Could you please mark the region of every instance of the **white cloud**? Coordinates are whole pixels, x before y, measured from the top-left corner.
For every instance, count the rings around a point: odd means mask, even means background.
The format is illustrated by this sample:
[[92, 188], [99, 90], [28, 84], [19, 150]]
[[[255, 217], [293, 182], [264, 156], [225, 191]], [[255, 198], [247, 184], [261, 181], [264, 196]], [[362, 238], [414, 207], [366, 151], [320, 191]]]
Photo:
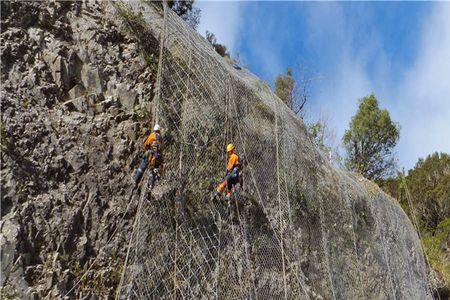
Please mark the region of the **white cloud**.
[[[358, 23], [347, 24], [340, 5], [336, 4], [318, 9], [312, 9], [308, 21], [312, 34], [309, 38], [310, 45], [327, 49], [326, 66], [322, 71], [325, 75], [313, 94], [314, 99], [320, 106], [313, 107], [316, 112], [326, 107], [333, 113], [332, 123], [338, 137], [342, 136], [357, 108], [357, 99], [374, 92], [380, 101], [380, 107], [389, 109], [393, 119], [401, 125], [401, 137], [397, 149], [400, 167], [412, 168], [419, 157], [423, 157], [435, 151], [450, 152], [450, 3], [438, 3], [425, 20], [422, 32], [418, 32], [417, 45], [409, 45], [419, 51], [411, 68], [405, 72], [405, 77], [392, 79], [393, 74], [385, 54], [379, 33], [375, 29], [367, 34], [364, 41], [358, 34]], [[371, 60], [376, 62], [374, 68], [368, 64]], [[366, 16], [370, 21], [370, 12]]]
[[[317, 49], [321, 55], [317, 70], [322, 79], [313, 85], [312, 111], [319, 112], [325, 109], [332, 115], [330, 122], [339, 140], [342, 136], [357, 108], [357, 99], [374, 92], [380, 100], [380, 107], [389, 109], [393, 119], [401, 124], [401, 137], [397, 149], [400, 167], [412, 168], [419, 157], [423, 157], [435, 151], [450, 152], [450, 3], [432, 3], [434, 7], [421, 23], [425, 25], [417, 35], [417, 43], [409, 45], [416, 55], [410, 69], [402, 70], [403, 78], [394, 78], [397, 74], [392, 69], [392, 63], [387, 57], [378, 28], [372, 25], [375, 21], [368, 8], [363, 5], [355, 16], [349, 19], [342, 3], [326, 3], [299, 6], [306, 17], [306, 22], [308, 35], [303, 38], [310, 49]], [[202, 16], [199, 30], [203, 35], [206, 29], [215, 33], [219, 42], [227, 45], [234, 55], [238, 52], [239, 38], [245, 38], [253, 61], [259, 61], [258, 67], [267, 79], [283, 71], [282, 59], [276, 55], [282, 54], [283, 43], [278, 44], [273, 42], [275, 34], [283, 40], [296, 28], [286, 30], [280, 27], [274, 18], [258, 18], [258, 5], [252, 5], [252, 20], [244, 19], [245, 2], [211, 2], [197, 1], [197, 5], [202, 9]]]
[[357, 108], [357, 99], [374, 92], [374, 83], [370, 80], [366, 67], [368, 59], [372, 54], [368, 47], [361, 47], [361, 44], [377, 48], [377, 54], [382, 52], [378, 37], [374, 34], [370, 34], [370, 42], [355, 41], [354, 37], [357, 29], [347, 22], [342, 5], [338, 3], [318, 3], [320, 4], [308, 7], [306, 23], [310, 33], [307, 37], [309, 46], [320, 50], [321, 55], [320, 70], [321, 80], [313, 86], [311, 101], [312, 112], [318, 115], [324, 109], [331, 112], [330, 127], [335, 133], [338, 140], [340, 140]]
[[399, 101], [396, 106], [394, 114], [402, 125], [401, 139], [399, 145], [399, 152], [404, 163], [411, 167], [417, 161], [417, 157], [423, 157], [435, 151], [441, 151], [450, 153], [450, 3], [437, 3], [426, 21], [423, 30], [419, 36], [418, 44], [419, 50], [417, 58], [411, 69], [407, 73], [395, 96]]
[[201, 18], [198, 32], [204, 36], [207, 30], [215, 34], [218, 42], [227, 46], [228, 50], [234, 54], [236, 50], [236, 44], [239, 38], [240, 29], [243, 19], [242, 6], [243, 6], [242, 2], [208, 1], [196, 1], [196, 6], [201, 9]]
[[[246, 34], [247, 54], [252, 56], [251, 60], [259, 62], [259, 72], [264, 75], [264, 79], [269, 80], [268, 83], [272, 83], [270, 79], [274, 78], [279, 74], [285, 72], [281, 59], [280, 54], [283, 47], [283, 43], [277, 43], [276, 41], [287, 39], [286, 35], [288, 31], [280, 29], [280, 20], [276, 17], [272, 17], [264, 16], [264, 4], [257, 3], [250, 5], [247, 9], [251, 10], [253, 17], [245, 23]], [[272, 12], [277, 16], [280, 12], [276, 11]], [[261, 11], [263, 17], [257, 17]], [[250, 70], [252, 67], [250, 64]]]

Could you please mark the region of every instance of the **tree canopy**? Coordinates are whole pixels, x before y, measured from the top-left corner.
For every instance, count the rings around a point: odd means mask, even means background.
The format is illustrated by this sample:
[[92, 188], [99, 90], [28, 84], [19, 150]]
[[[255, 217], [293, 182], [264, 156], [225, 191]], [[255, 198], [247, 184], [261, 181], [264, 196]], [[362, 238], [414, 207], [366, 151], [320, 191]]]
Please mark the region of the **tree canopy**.
[[207, 31], [206, 32], [206, 38], [211, 44], [213, 46], [217, 53], [223, 57], [230, 57], [230, 55], [228, 51], [226, 46], [222, 44], [217, 43], [217, 40], [215, 34], [211, 32]]
[[193, 28], [197, 29], [200, 22], [200, 10], [199, 8], [194, 6], [194, 4], [195, 0], [171, 0], [167, 2], [167, 5]]
[[[450, 155], [445, 153], [436, 153], [427, 156], [425, 159], [419, 159], [414, 168], [409, 170], [403, 181], [403, 175], [387, 179], [379, 180], [378, 183], [382, 189], [397, 199], [412, 221], [414, 215], [417, 220], [419, 229], [422, 236], [422, 240], [426, 254], [441, 283], [439, 290], [442, 295], [450, 292], [450, 249], [449, 245], [450, 237]], [[408, 201], [408, 192], [410, 192], [410, 196]]]
[[347, 154], [346, 164], [349, 169], [360, 173], [368, 179], [380, 179], [391, 175], [395, 172], [396, 162], [393, 151], [398, 141], [400, 134], [400, 129], [398, 125], [391, 120], [389, 112], [385, 109], [381, 110], [374, 93], [359, 100], [359, 106], [349, 125], [349, 129], [344, 134], [343, 141]]
[[295, 85], [295, 81], [292, 74], [292, 68], [288, 67], [284, 75], [279, 75], [276, 77], [275, 84], [275, 93], [288, 107], [292, 109], [293, 107], [294, 89]]
[[[414, 169], [410, 170], [406, 179], [407, 185], [412, 195], [416, 210], [421, 217], [424, 226], [432, 229], [437, 227], [446, 217], [450, 217], [450, 155], [436, 152], [425, 159], [419, 159]], [[404, 195], [400, 194], [400, 200], [403, 200]]]

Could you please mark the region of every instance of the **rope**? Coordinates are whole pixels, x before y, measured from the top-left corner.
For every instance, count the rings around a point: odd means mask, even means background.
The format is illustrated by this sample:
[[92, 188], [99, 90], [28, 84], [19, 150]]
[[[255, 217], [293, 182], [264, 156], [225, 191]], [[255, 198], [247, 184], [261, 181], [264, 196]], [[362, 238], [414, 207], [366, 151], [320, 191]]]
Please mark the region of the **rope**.
[[[300, 259], [304, 259], [300, 251], [290, 247], [289, 234], [294, 228], [293, 215], [296, 202], [291, 202], [291, 191], [295, 184], [294, 178], [304, 175], [291, 158], [299, 154], [295, 149], [305, 141], [297, 137], [298, 131], [295, 124], [281, 122], [291, 115], [278, 106], [277, 99], [270, 98], [260, 102], [262, 93], [256, 96], [254, 80], [234, 70], [216, 54], [210, 44], [193, 34], [163, 1], [164, 17], [160, 32], [159, 61], [155, 89], [153, 118], [157, 123], [162, 113], [170, 131], [171, 143], [167, 143], [170, 161], [178, 161], [178, 174], [175, 166], [169, 180], [180, 178], [180, 199], [186, 194], [194, 205], [202, 206], [201, 201], [208, 201], [205, 186], [189, 188], [189, 184], [197, 184], [195, 176], [214, 177], [217, 164], [226, 159], [226, 152], [215, 147], [233, 141], [241, 146], [244, 155], [248, 160], [249, 187], [255, 189], [256, 202], [267, 225], [267, 233], [255, 236], [246, 222], [246, 210], [236, 205], [238, 225], [234, 225], [235, 219], [223, 214], [223, 205], [208, 202], [206, 209], [193, 210], [186, 222], [179, 222], [172, 208], [174, 193], [152, 205], [142, 204], [129, 245], [126, 262], [134, 268], [125, 267], [121, 280], [120, 289], [129, 278], [132, 282], [129, 295], [138, 298], [252, 298], [287, 298], [303, 293], [309, 299]], [[335, 240], [326, 227], [328, 203], [321, 194], [319, 198], [321, 241], [316, 237], [317, 248], [324, 279], [325, 290], [331, 289], [329, 298], [336, 297], [334, 283], [339, 290], [354, 282], [349, 276], [341, 281], [330, 271], [335, 262], [330, 260], [330, 250]], [[356, 246], [356, 235], [354, 227], [351, 232], [346, 231], [353, 240], [354, 253], [359, 267], [359, 257]], [[161, 24], [160, 11], [157, 15], [150, 13], [149, 21]], [[275, 130], [275, 145], [271, 136], [258, 135], [265, 130], [271, 133]], [[230, 75], [231, 71], [243, 80], [238, 82]], [[390, 267], [386, 255], [386, 247], [383, 243], [386, 264]], [[361, 276], [358, 272], [358, 281], [362, 289]], [[312, 283], [311, 289], [323, 285]], [[248, 97], [238, 103], [237, 98]], [[390, 278], [391, 292], [395, 292]], [[236, 195], [236, 199], [240, 204], [240, 195]], [[352, 213], [351, 223], [356, 222]], [[276, 187], [274, 181], [275, 172], [277, 179]], [[214, 160], [214, 166], [207, 163]], [[255, 151], [253, 147], [263, 148]]]
[[[180, 183], [179, 190], [180, 193], [179, 198], [179, 208], [178, 212], [179, 216], [175, 218], [175, 257], [174, 264], [175, 282], [178, 281], [177, 277], [178, 271], [177, 262], [178, 240], [178, 236], [179, 226], [178, 219], [182, 216], [184, 222], [185, 214], [185, 202], [184, 197], [185, 197], [184, 193], [185, 183], [186, 178], [185, 178], [188, 174], [184, 172], [183, 167], [183, 156], [184, 144], [180, 144], [179, 165], [179, 174], [180, 180], [179, 185]], [[164, 0], [164, 23], [166, 24], [167, 15], [166, 8], [167, 5], [166, 0]], [[188, 74], [188, 81], [186, 94], [189, 95], [190, 78]], [[183, 129], [181, 132], [181, 138], [183, 142], [186, 141], [186, 138]], [[191, 51], [189, 51], [189, 56], [188, 69], [190, 69], [191, 63]], [[174, 283], [175, 293], [174, 291], [175, 300], [177, 297], [177, 291], [178, 287]], [[182, 117], [183, 115], [183, 107], [182, 109]], [[162, 66], [162, 60], [161, 63]]]
[[[412, 219], [414, 226], [419, 238], [420, 242], [421, 249], [423, 253], [428, 270], [431, 270], [431, 267], [428, 256], [425, 250], [420, 230], [416, 216], [416, 211], [414, 205], [413, 206], [412, 196], [409, 189], [406, 179], [403, 173], [400, 173], [401, 178], [405, 188], [406, 197], [412, 213]], [[436, 294], [437, 295], [439, 300], [440, 300], [440, 295], [437, 290], [437, 289], [433, 287], [428, 279], [427, 285], [430, 293], [433, 295], [432, 290], [434, 290], [434, 294]], [[425, 273], [424, 275], [428, 278], [428, 277]]]
[[[99, 257], [100, 252], [107, 246], [108, 246], [117, 233], [120, 226], [117, 226], [110, 237], [107, 241], [103, 247], [101, 247], [93, 261], [89, 266], [88, 268], [83, 274], [63, 297], [64, 298], [68, 296], [81, 282], [86, 276], [87, 274], [92, 268], [97, 261]], [[125, 212], [121, 218], [118, 223], [122, 224], [123, 221], [128, 210], [133, 202], [133, 198], [132, 197], [134, 193], [135, 189], [134, 187], [131, 192], [130, 196], [127, 202], [128, 202]]]
[[255, 283], [255, 276], [253, 270], [253, 266], [249, 257], [247, 239], [248, 241], [247, 231], [246, 233], [245, 226], [240, 225], [242, 224], [242, 220], [241, 220], [238, 202], [237, 198], [236, 201], [236, 208], [239, 224], [239, 228], [241, 229], [241, 233], [242, 237], [245, 237], [244, 242], [244, 247], [247, 261], [248, 261], [251, 272], [251, 279], [253, 288], [253, 292], [255, 296], [255, 299], [258, 299], [257, 296], [256, 288]]
[[[378, 218], [375, 218], [376, 231], [377, 231], [379, 236], [380, 236], [383, 248], [383, 257], [386, 263], [388, 271], [388, 277], [392, 295], [394, 300], [395, 298], [396, 300], [396, 296], [393, 284], [392, 273], [391, 267], [390, 266], [386, 249], [385, 239], [380, 230], [379, 221], [378, 223]], [[372, 204], [372, 202], [370, 202], [370, 206], [372, 211], [373, 211]]]
[[[243, 240], [244, 248], [247, 262], [248, 262], [251, 272], [251, 280], [254, 294], [257, 300], [257, 296], [255, 282], [255, 276], [253, 270], [253, 268], [249, 254], [247, 241], [248, 239], [245, 227], [241, 225], [242, 221], [240, 217], [239, 206], [240, 201], [238, 201], [238, 197], [236, 195], [235, 199], [237, 216], [238, 216], [239, 226]], [[228, 140], [232, 134], [231, 131], [232, 126], [230, 126], [230, 118], [228, 114], [231, 110], [232, 105], [230, 101], [230, 97], [233, 93], [233, 85], [228, 85], [228, 91], [226, 99], [225, 97], [226, 105], [226, 112], [225, 110], [226, 122], [225, 135]], [[245, 145], [241, 139], [241, 146]], [[236, 120], [239, 124], [239, 119], [237, 116]], [[236, 108], [234, 105], [233, 107], [236, 113]], [[228, 136], [227, 134], [228, 131]]]
[[155, 124], [159, 123], [160, 100], [161, 94], [162, 69], [163, 61], [163, 55], [165, 39], [166, 35], [167, 19], [167, 0], [163, 0], [163, 11], [164, 15], [163, 20], [163, 28], [161, 36], [158, 65], [156, 84], [155, 103], [155, 108], [153, 114], [153, 120], [155, 120]]
[[330, 283], [333, 296], [333, 299], [337, 299], [335, 294], [333, 281], [331, 275], [328, 253], [328, 247], [327, 240], [325, 237], [325, 233], [323, 205], [323, 199], [320, 195], [319, 197], [320, 201], [319, 202], [320, 204], [319, 211], [321, 235], [321, 239], [322, 245], [324, 252], [325, 261], [327, 269], [328, 279]]
[[[167, 20], [167, 0], [163, 0], [163, 9], [164, 13], [163, 24], [163, 29], [160, 44], [158, 65], [157, 76], [156, 82], [155, 105], [153, 113], [153, 118], [155, 124], [159, 124], [160, 99], [161, 95], [161, 83], [164, 45], [166, 32]], [[141, 195], [137, 213], [136, 214], [131, 236], [129, 242], [126, 257], [117, 292], [116, 299], [119, 299], [128, 262], [133, 239], [136, 227], [136, 223], [140, 220], [140, 216], [144, 198], [146, 194], [147, 188], [147, 184], [145, 184]]]
[[[289, 217], [289, 226], [292, 226], [292, 215], [290, 199], [289, 193], [288, 194], [287, 192], [288, 213], [289, 211], [288, 219]], [[284, 179], [286, 186], [286, 188], [289, 192], [288, 180], [288, 171], [284, 172]], [[284, 153], [284, 157], [287, 157], [287, 154], [286, 147], [283, 147]], [[288, 168], [287, 164], [287, 160], [285, 158], [285, 163], [284, 168], [286, 169]]]
[[[224, 129], [224, 133], [226, 144], [231, 141], [232, 132], [231, 131], [232, 127], [231, 120], [228, 114], [229, 111], [231, 111], [231, 102], [229, 101], [230, 97], [229, 97], [232, 93], [232, 85], [228, 85], [228, 89], [227, 94], [225, 98], [225, 123], [226, 125]], [[246, 260], [249, 265], [250, 269], [253, 270], [250, 257], [249, 257], [247, 241], [247, 235], [245, 229], [245, 227], [241, 225], [241, 221], [239, 211], [239, 205], [237, 197], [234, 197], [239, 224], [240, 234], [242, 238], [245, 254]], [[253, 272], [251, 271], [251, 279], [252, 284], [255, 296], [256, 295], [255, 278]], [[232, 226], [233, 234], [235, 238], [235, 231], [234, 226]], [[236, 252], [236, 239], [234, 238], [234, 242], [235, 250]], [[225, 155], [225, 163], [227, 159]], [[232, 199], [228, 200], [232, 202]], [[230, 208], [231, 210], [231, 205]], [[230, 221], [232, 220], [227, 220]]]
[[[357, 249], [356, 242], [356, 235], [354, 227], [355, 227], [355, 223], [354, 216], [350, 201], [350, 200], [347, 193], [344, 196], [346, 200], [347, 208], [349, 212], [351, 220], [350, 219], [351, 223], [352, 232], [351, 230], [352, 236], [352, 238], [353, 246], [358, 266], [361, 264]], [[362, 299], [366, 298], [364, 294], [364, 290], [361, 277], [361, 272], [359, 268], [358, 271], [358, 276], [359, 292], [362, 293], [358, 296]]]
[[119, 284], [116, 295], [116, 300], [120, 298], [120, 294], [122, 287], [125, 274], [128, 264], [130, 251], [131, 249], [132, 243], [136, 230], [137, 226], [136, 226], [140, 219], [142, 208], [143, 203], [146, 195], [147, 193], [147, 189], [148, 185], [147, 184], [148, 176], [144, 178], [141, 182], [145, 182], [144, 183], [143, 189], [142, 189], [137, 211], [136, 212], [132, 228], [132, 230], [127, 249], [126, 257], [125, 259], [123, 268], [120, 281]]
[[[257, 194], [258, 195], [259, 203], [263, 209], [264, 212], [267, 217], [269, 216], [260, 192], [253, 169], [250, 164], [252, 162], [248, 161], [246, 168], [248, 168]], [[240, 120], [237, 110], [237, 105], [233, 98], [233, 105], [235, 117], [237, 121], [237, 129], [238, 135], [241, 141], [244, 141]], [[278, 236], [274, 226], [270, 220], [270, 218], [268, 218], [270, 227], [278, 244], [282, 245], [282, 240]], [[304, 286], [303, 280], [302, 280], [295, 274], [302, 289], [307, 299], [310, 300], [310, 298]], [[246, 152], [245, 143], [241, 142], [243, 152], [245, 157], [248, 157]], [[304, 276], [302, 271], [300, 270], [303, 276]]]
[[283, 233], [284, 229], [282, 217], [281, 202], [281, 188], [279, 164], [280, 159], [279, 154], [279, 146], [278, 125], [278, 109], [274, 108], [275, 116], [275, 129], [276, 151], [276, 161], [277, 183], [278, 205], [279, 211], [280, 233], [281, 246], [283, 270], [284, 298], [287, 299], [287, 293], [286, 272], [284, 246]]
[[217, 271], [215, 283], [216, 289], [216, 300], [220, 299], [219, 298], [219, 287], [218, 280], [220, 276], [220, 258], [221, 240], [222, 234], [221, 236], [222, 227], [222, 223], [221, 218], [219, 218], [218, 231], [219, 241], [217, 255], [217, 261], [216, 265]]
[[[388, 215], [388, 219], [396, 221], [395, 222], [395, 232], [399, 232], [398, 220], [402, 218], [400, 217], [399, 217], [397, 213], [392, 210], [392, 206], [390, 205], [389, 204], [387, 211]], [[412, 291], [413, 285], [412, 286], [411, 269], [410, 271], [412, 263], [407, 262], [407, 267], [406, 269], [409, 281], [409, 286], [411, 291]], [[402, 244], [405, 249], [408, 247], [404, 239], [401, 239]], [[407, 257], [410, 258], [410, 256]]]

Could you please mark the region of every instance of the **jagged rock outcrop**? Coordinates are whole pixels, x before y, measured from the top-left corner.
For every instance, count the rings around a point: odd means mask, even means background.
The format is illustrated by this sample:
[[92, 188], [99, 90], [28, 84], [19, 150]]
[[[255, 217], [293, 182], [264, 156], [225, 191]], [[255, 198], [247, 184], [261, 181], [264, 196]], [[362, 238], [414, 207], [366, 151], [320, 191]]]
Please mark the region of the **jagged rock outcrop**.
[[[253, 297], [316, 299], [428, 299], [425, 266], [418, 238], [408, 219], [394, 199], [388, 197], [375, 185], [358, 176], [335, 169], [311, 143], [302, 122], [279, 101], [265, 84], [246, 70], [237, 70], [217, 55], [209, 44], [172, 16], [164, 51], [166, 67], [162, 72], [164, 86], [161, 119], [166, 128], [167, 170], [164, 194], [159, 201], [146, 205], [146, 213], [155, 205], [154, 213], [161, 218], [150, 218], [140, 242], [149, 242], [135, 253], [149, 256], [140, 258], [165, 271], [170, 256], [164, 256], [162, 242], [170, 246], [176, 212], [171, 210], [179, 185], [177, 178], [180, 144], [186, 136], [192, 140], [184, 161], [191, 168], [186, 188], [186, 218], [191, 220], [175, 234], [195, 239], [194, 231], [203, 242], [190, 244], [188, 238], [177, 242], [177, 247], [185, 246], [196, 261], [204, 258], [203, 250], [220, 258], [198, 277], [206, 282], [192, 282], [191, 295], [214, 295], [215, 286], [218, 298]], [[2, 2], [1, 39], [2, 67], [2, 163], [2, 222], [2, 296], [29, 298], [112, 298], [118, 283], [138, 201], [135, 193], [132, 197], [131, 175], [137, 164], [140, 142], [149, 123], [158, 45], [163, 25], [161, 10], [154, 6], [132, 1], [129, 7], [107, 2]], [[219, 231], [208, 205], [210, 178], [217, 179], [221, 169], [224, 140], [220, 131], [224, 125], [234, 128], [223, 134], [245, 149], [249, 162], [248, 181], [242, 194], [242, 219], [238, 225], [232, 222], [224, 224], [224, 231]], [[158, 276], [161, 291], [151, 286], [155, 297], [186, 288], [174, 280], [170, 269]], [[244, 246], [248, 266], [234, 249]], [[289, 290], [283, 294], [283, 273], [288, 275]], [[145, 269], [135, 261], [131, 267], [135, 275]], [[206, 226], [203, 231], [190, 226], [190, 222]], [[280, 233], [284, 252], [280, 253]], [[201, 128], [192, 128], [191, 124], [201, 124]], [[276, 179], [280, 169], [284, 177]], [[289, 226], [278, 220], [285, 218]]]
[[[1, 114], [1, 149], [2, 265], [2, 296], [17, 296], [21, 298], [61, 298], [93, 263], [91, 270], [72, 295], [80, 298], [90, 294], [100, 296], [112, 295], [119, 274], [130, 224], [137, 205], [128, 206], [132, 184], [130, 177], [140, 150], [140, 144], [147, 126], [151, 124], [149, 113], [154, 73], [140, 50], [140, 46], [127, 32], [126, 26], [100, 3], [67, 1], [57, 2], [41, 2], [1, 1], [1, 59], [2, 63]], [[103, 248], [116, 229], [120, 232]]]

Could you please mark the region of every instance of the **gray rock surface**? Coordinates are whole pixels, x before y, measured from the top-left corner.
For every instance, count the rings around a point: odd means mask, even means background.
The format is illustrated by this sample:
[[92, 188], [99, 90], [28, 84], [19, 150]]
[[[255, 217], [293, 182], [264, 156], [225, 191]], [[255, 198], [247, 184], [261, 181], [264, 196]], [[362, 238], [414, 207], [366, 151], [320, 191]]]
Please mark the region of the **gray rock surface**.
[[[125, 251], [131, 222], [136, 209], [134, 198], [130, 199], [132, 184], [130, 177], [135, 169], [146, 127], [152, 123], [145, 112], [151, 97], [151, 72], [135, 40], [127, 34], [124, 24], [105, 9], [103, 3], [66, 1], [60, 2], [43, 2], [1, 1], [1, 59], [2, 63], [1, 110], [1, 187], [1, 265], [2, 269], [1, 298], [10, 296], [26, 299], [61, 298], [81, 279], [70, 297], [91, 299], [112, 296], [117, 282]], [[134, 92], [135, 84], [146, 87]], [[89, 269], [86, 277], [80, 277]]]
[[[1, 1], [1, 68], [2, 76], [1, 99], [1, 187], [2, 219], [1, 223], [2, 295], [27, 299], [113, 299], [119, 281], [137, 202], [136, 192], [131, 198], [132, 185], [131, 176], [138, 163], [145, 131], [152, 123], [149, 110], [156, 67], [145, 57], [150, 53], [156, 56], [161, 14], [148, 10], [147, 18], [152, 30], [131, 32], [126, 20], [120, 17], [110, 2], [41, 2]], [[428, 299], [426, 292], [426, 276], [418, 239], [408, 219], [394, 199], [387, 197], [373, 184], [360, 177], [333, 169], [309, 142], [303, 124], [292, 113], [284, 112], [282, 122], [295, 129], [302, 142], [294, 151], [298, 154], [296, 164], [303, 166], [296, 183], [293, 225], [286, 234], [291, 238], [285, 249], [296, 258], [295, 265], [304, 275], [304, 290], [311, 299]], [[266, 209], [273, 214], [263, 215], [259, 206], [250, 201], [243, 212], [247, 221], [245, 225], [252, 234], [252, 245], [257, 269], [262, 270], [259, 284], [276, 294], [282, 280], [275, 247], [263, 248], [264, 240], [273, 239], [267, 232], [277, 207], [268, 200]], [[263, 115], [256, 104], [269, 105], [268, 99], [274, 99], [266, 87], [261, 88], [260, 80], [247, 72], [238, 73], [230, 66], [217, 64], [223, 73], [230, 72], [232, 83], [246, 88], [249, 101]], [[256, 138], [267, 139], [263, 130], [269, 125], [267, 119], [246, 117], [246, 122], [255, 124]], [[190, 201], [188, 210], [197, 212], [199, 216], [209, 214], [203, 202]], [[217, 162], [205, 161], [207, 171], [193, 178], [212, 177], [213, 171], [221, 168]], [[173, 202], [178, 182], [173, 178], [167, 185], [165, 195]], [[165, 237], [174, 226], [157, 224], [161, 231], [148, 233]], [[216, 126], [209, 118], [214, 112], [213, 106], [204, 105], [201, 116]], [[262, 162], [273, 161], [273, 153], [257, 153]], [[231, 254], [222, 262], [231, 267], [237, 263]], [[262, 163], [256, 173], [263, 174], [272, 166]], [[178, 165], [178, 159], [169, 159], [168, 165]], [[237, 273], [245, 273], [243, 266], [237, 265]], [[159, 244], [150, 244], [151, 249], [159, 250]], [[192, 115], [184, 115], [184, 121], [191, 121]], [[168, 140], [175, 138], [168, 131]], [[224, 276], [220, 281], [229, 284]]]

